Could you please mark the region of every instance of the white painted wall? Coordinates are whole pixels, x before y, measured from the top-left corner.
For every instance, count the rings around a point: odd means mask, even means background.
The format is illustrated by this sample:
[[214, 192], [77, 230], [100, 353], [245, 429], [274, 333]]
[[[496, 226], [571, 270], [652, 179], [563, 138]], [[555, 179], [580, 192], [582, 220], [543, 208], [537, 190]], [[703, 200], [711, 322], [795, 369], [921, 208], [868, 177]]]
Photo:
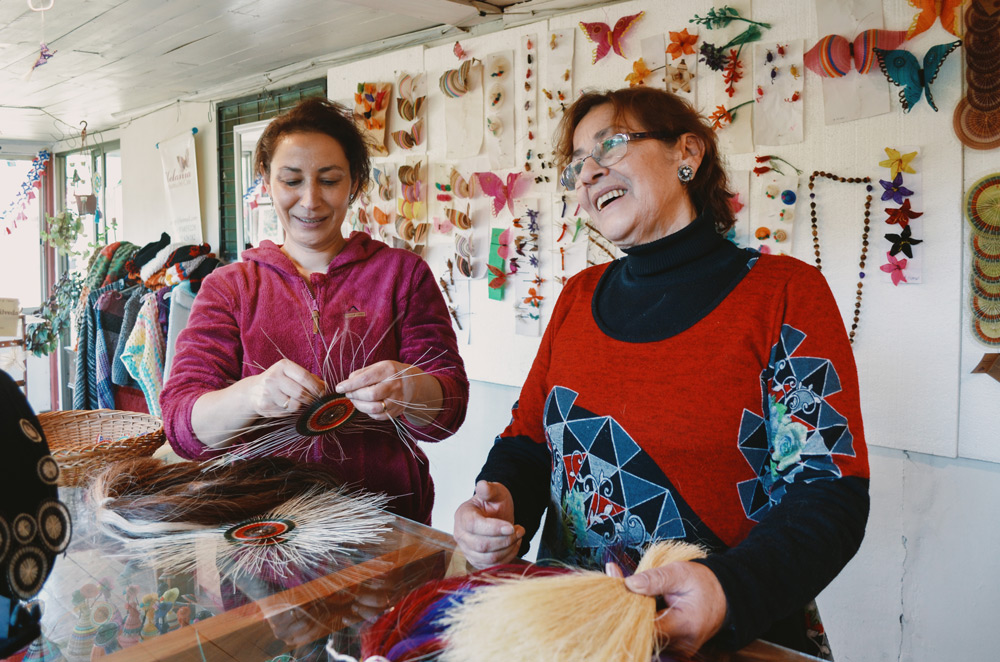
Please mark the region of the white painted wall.
[[[987, 376], [968, 374], [985, 350], [968, 332], [966, 280], [969, 253], [961, 206], [962, 193], [978, 176], [1000, 169], [998, 151], [979, 153], [954, 148], [949, 112], [958, 95], [945, 78], [961, 79], [955, 64], [939, 83], [940, 115], [903, 116], [897, 109], [884, 119], [832, 129], [823, 125], [817, 102], [809, 102], [807, 126], [823, 153], [803, 147], [781, 151], [791, 157], [849, 170], [861, 164], [860, 150], [871, 143], [922, 144], [936, 146], [922, 158], [941, 177], [925, 178], [926, 185], [938, 187], [936, 264], [925, 266], [925, 278], [939, 281], [910, 289], [903, 300], [889, 299], [890, 290], [868, 287], [862, 353], [879, 362], [879, 371], [862, 366], [862, 397], [872, 442], [904, 447], [916, 439], [918, 448], [947, 448], [946, 457], [871, 446], [872, 510], [867, 536], [860, 553], [818, 600], [839, 662], [870, 662], [886, 660], [987, 662], [998, 658], [992, 638], [993, 615], [1000, 613], [1000, 563], [995, 561], [1000, 544], [1000, 529], [992, 516], [1000, 499], [1000, 466], [983, 460], [1000, 461], [1000, 384]], [[124, 238], [137, 243], [154, 240], [166, 223], [165, 196], [155, 143], [197, 125], [198, 166], [206, 240], [218, 247], [218, 201], [215, 127], [206, 104], [183, 104], [133, 121], [121, 131], [125, 178]], [[467, 422], [452, 439], [426, 447], [437, 487], [434, 524], [450, 532], [454, 509], [471, 493], [475, 477], [496, 434], [506, 425], [517, 388], [473, 381]], [[813, 4], [799, 0], [757, 0], [755, 17], [774, 21], [777, 29], [805, 39], [808, 48], [817, 37]], [[634, 2], [588, 11], [585, 20], [612, 20], [638, 7], [647, 10], [651, 22], [666, 3]], [[886, 24], [900, 28], [914, 12], [904, 0], [883, 0]], [[706, 1], [674, 5], [670, 11], [705, 14]], [[552, 28], [574, 26], [583, 14], [552, 21]], [[819, 84], [807, 81], [807, 92], [819, 93]], [[923, 299], [933, 293], [934, 306]], [[964, 259], [962, 273], [955, 268]]]
[[209, 103], [178, 103], [167, 108], [133, 120], [121, 128], [120, 134], [123, 174], [123, 220], [120, 226], [121, 238], [139, 245], [158, 240], [162, 231], [171, 232], [162, 165], [156, 144], [197, 127], [195, 139], [201, 207], [203, 238], [216, 251], [219, 246], [219, 214], [217, 141], [214, 108]]

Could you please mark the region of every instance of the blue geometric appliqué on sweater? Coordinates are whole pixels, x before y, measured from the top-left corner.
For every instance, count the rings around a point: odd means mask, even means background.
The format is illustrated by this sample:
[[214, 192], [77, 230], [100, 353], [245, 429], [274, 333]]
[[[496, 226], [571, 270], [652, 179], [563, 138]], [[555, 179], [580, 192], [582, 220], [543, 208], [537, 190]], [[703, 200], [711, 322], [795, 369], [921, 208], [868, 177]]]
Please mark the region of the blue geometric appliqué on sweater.
[[546, 435], [553, 460], [550, 513], [560, 512], [560, 526], [547, 527], [539, 559], [550, 556], [583, 566], [600, 567], [603, 552], [612, 546], [638, 556], [653, 539], [674, 539], [686, 537], [685, 526], [670, 484], [661, 470], [613, 417], [596, 415], [574, 404], [578, 393], [563, 387], [554, 387], [545, 404]]
[[782, 327], [780, 340], [772, 349], [768, 365], [760, 374], [763, 417], [744, 409], [739, 434], [739, 449], [758, 477], [739, 483], [738, 488], [742, 505], [748, 518], [758, 523], [772, 506], [780, 502], [788, 486], [797, 481], [808, 483], [817, 480], [839, 478], [842, 472], [831, 456], [836, 455], [854, 456], [853, 439], [846, 418], [826, 402], [826, 398], [841, 391], [840, 380], [830, 360], [814, 357], [794, 357], [794, 352], [806, 337], [804, 333], [786, 324]]

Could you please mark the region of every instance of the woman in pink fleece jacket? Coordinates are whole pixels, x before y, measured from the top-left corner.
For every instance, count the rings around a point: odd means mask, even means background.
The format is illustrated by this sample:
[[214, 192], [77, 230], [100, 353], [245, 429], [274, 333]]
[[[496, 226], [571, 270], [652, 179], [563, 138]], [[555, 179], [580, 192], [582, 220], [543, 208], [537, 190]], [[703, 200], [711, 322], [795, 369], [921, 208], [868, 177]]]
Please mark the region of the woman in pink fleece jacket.
[[[370, 163], [364, 139], [343, 108], [326, 100], [312, 98], [271, 121], [259, 142], [254, 162], [286, 235], [281, 247], [267, 240], [242, 254], [243, 262], [222, 267], [206, 278], [193, 305], [188, 325], [178, 337], [176, 357], [160, 400], [167, 437], [179, 455], [193, 459], [214, 458], [246, 440], [237, 432], [305, 408], [319, 395], [335, 391], [349, 398], [357, 411], [353, 422], [330, 435], [308, 438], [274, 453], [330, 465], [347, 483], [392, 496], [390, 510], [428, 524], [434, 496], [426, 456], [411, 440], [437, 441], [454, 433], [464, 420], [468, 396], [468, 383], [447, 308], [427, 264], [419, 257], [356, 233], [345, 239], [341, 228], [350, 203], [369, 183]], [[396, 430], [401, 425], [409, 432], [405, 440]]]

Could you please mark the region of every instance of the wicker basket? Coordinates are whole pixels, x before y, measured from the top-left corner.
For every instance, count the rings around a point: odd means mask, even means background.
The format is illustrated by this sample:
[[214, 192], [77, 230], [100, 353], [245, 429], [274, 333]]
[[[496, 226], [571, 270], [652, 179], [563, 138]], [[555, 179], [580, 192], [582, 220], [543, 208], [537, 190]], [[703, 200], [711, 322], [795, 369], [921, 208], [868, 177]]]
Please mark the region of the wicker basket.
[[[147, 414], [114, 410], [86, 410], [56, 411], [40, 414], [38, 418], [46, 436], [50, 452], [60, 468], [59, 486], [82, 486], [108, 463], [131, 458], [149, 456], [165, 442], [165, 436], [161, 419]], [[98, 437], [106, 440], [98, 443]]]

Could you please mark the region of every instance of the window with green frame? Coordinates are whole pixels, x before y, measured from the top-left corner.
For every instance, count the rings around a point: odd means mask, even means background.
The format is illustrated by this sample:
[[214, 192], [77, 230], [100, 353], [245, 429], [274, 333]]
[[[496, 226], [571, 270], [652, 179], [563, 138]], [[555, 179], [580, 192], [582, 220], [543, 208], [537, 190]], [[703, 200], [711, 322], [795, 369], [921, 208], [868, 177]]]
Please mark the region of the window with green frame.
[[327, 95], [327, 82], [325, 78], [281, 89], [222, 102], [217, 105], [220, 218], [220, 255], [227, 260], [235, 260], [242, 248], [236, 246], [237, 228], [237, 214], [236, 207], [241, 201], [240, 183], [235, 179], [234, 127], [271, 118], [290, 108], [303, 98]]

